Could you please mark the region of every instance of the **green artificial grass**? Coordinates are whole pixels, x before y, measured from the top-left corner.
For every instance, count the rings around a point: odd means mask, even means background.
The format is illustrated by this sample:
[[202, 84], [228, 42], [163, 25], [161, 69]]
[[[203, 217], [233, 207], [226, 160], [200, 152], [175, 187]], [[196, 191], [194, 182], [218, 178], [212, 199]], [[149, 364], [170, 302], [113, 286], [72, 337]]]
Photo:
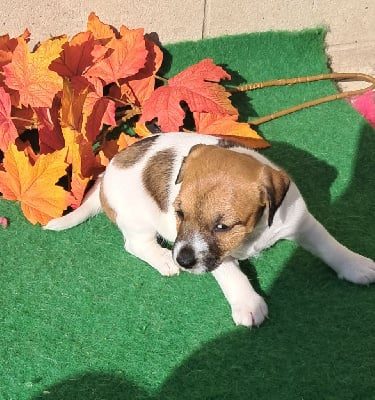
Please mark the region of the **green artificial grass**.
[[[361, 287], [339, 280], [327, 266], [292, 243], [282, 242], [242, 266], [269, 304], [270, 318], [257, 330], [233, 326], [228, 305], [212, 276], [192, 276], [184, 273], [177, 277], [165, 278], [139, 260], [125, 253], [120, 232], [102, 215], [68, 231], [49, 232], [28, 224], [16, 204], [0, 200], [0, 214], [9, 217], [10, 227], [0, 230], [0, 399], [99, 400], [145, 399], [149, 400], [254, 399], [375, 399], [375, 311], [375, 286]], [[375, 258], [375, 231], [373, 224], [375, 189], [374, 167], [375, 133], [354, 110], [342, 100], [295, 113], [260, 126], [260, 131], [273, 146], [263, 152], [282, 166], [293, 176], [315, 216], [343, 243], [364, 255]], [[166, 46], [165, 73], [170, 76], [208, 56], [232, 73], [234, 84], [323, 73], [328, 72], [323, 30], [315, 29], [295, 33], [273, 32], [227, 37]], [[233, 102], [240, 108], [242, 121], [336, 91], [334, 84], [326, 81], [286, 87], [265, 89], [233, 96]]]

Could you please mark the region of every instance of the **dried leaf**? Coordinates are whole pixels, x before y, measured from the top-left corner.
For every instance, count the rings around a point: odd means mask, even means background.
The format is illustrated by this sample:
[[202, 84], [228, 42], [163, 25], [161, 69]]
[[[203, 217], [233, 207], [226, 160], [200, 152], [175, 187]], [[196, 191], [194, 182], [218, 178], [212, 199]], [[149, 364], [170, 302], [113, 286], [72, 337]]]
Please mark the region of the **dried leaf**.
[[12, 120], [19, 134], [23, 133], [25, 130], [37, 128], [37, 119], [36, 115], [34, 111], [31, 107], [23, 107], [19, 108], [19, 107], [12, 106], [11, 112]]
[[75, 173], [72, 175], [71, 184], [71, 189], [69, 195], [69, 206], [73, 208], [74, 209], [78, 208], [81, 204], [85, 194], [88, 185], [91, 180], [91, 178], [84, 177], [79, 173]]
[[94, 155], [92, 149], [91, 143], [86, 140], [82, 134], [69, 127], [63, 127], [62, 129], [65, 142], [65, 147], [67, 150], [66, 162], [72, 166], [72, 173], [79, 173], [83, 176], [92, 178], [95, 174], [95, 170], [98, 168], [97, 163]]
[[61, 128], [59, 121], [59, 110], [57, 106], [53, 104], [52, 108], [35, 108], [34, 110], [37, 117], [38, 123], [37, 127], [39, 134], [39, 145], [41, 154], [45, 154], [50, 153], [56, 150], [61, 150], [65, 144]]
[[100, 20], [96, 15], [94, 12], [91, 12], [88, 18], [87, 26], [87, 30], [93, 33], [95, 39], [100, 41], [105, 44], [111, 39], [116, 37], [116, 32], [113, 30], [111, 26], [100, 21]]
[[[0, 67], [9, 63], [12, 59], [12, 54], [17, 46], [18, 43], [16, 38], [11, 38], [8, 34], [6, 35], [0, 36]], [[22, 35], [20, 35], [26, 42], [28, 41], [30, 34], [30, 32], [26, 29]]]
[[134, 143], [139, 139], [130, 136], [122, 132], [117, 140], [111, 140], [106, 142], [102, 147], [97, 157], [100, 161], [103, 166], [107, 166], [112, 157], [120, 151]]
[[151, 96], [155, 89], [155, 75], [161, 66], [163, 59], [163, 53], [157, 45], [150, 40], [146, 39], [145, 43], [148, 52], [145, 66], [136, 74], [126, 79], [122, 82], [120, 81], [121, 98], [138, 106], [142, 106], [145, 101]]
[[144, 29], [137, 29], [133, 30], [122, 30], [122, 36], [119, 38], [113, 38], [105, 45], [109, 50], [104, 58], [96, 63], [85, 72], [84, 76], [97, 77], [104, 81], [105, 84], [118, 81], [119, 79], [128, 77], [136, 74], [146, 64], [147, 52], [144, 36], [143, 38]]
[[18, 136], [17, 130], [11, 118], [11, 100], [9, 94], [5, 92], [5, 90], [0, 86], [0, 150], [5, 151], [8, 147], [9, 143], [13, 143]]
[[57, 92], [62, 89], [62, 78], [55, 72], [50, 70], [48, 67], [52, 60], [56, 58], [61, 51], [61, 46], [67, 41], [66, 36], [51, 39], [42, 43], [35, 52], [30, 53], [26, 41], [22, 38], [18, 38], [18, 44], [13, 54], [12, 61], [3, 67], [5, 75], [5, 82], [8, 87], [19, 91], [20, 101], [24, 106], [41, 107], [51, 107], [53, 99]]
[[101, 59], [108, 50], [106, 47], [96, 44], [93, 33], [89, 32], [81, 32], [73, 37], [70, 42], [64, 43], [62, 47], [63, 51], [61, 52], [59, 57], [52, 62], [49, 68], [53, 71], [57, 72], [60, 76], [65, 77], [81, 76], [88, 68], [96, 63], [100, 59]]
[[20, 201], [22, 210], [26, 218], [33, 224], [40, 223], [44, 225], [51, 219], [61, 216], [67, 205], [67, 192], [61, 187], [55, 185], [58, 180], [65, 174], [67, 165], [65, 162], [66, 150], [55, 151], [54, 153], [45, 155], [40, 155], [33, 166], [30, 162], [24, 151], [19, 151], [16, 145], [11, 144], [5, 153], [4, 162], [4, 166], [5, 172], [0, 172], [0, 192], [2, 192], [4, 199]]
[[219, 114], [237, 115], [237, 111], [232, 105], [229, 99], [230, 93], [227, 92], [223, 86], [216, 84], [222, 79], [230, 79], [230, 76], [220, 67], [215, 65], [211, 59], [205, 59], [199, 63], [190, 67], [169, 80], [167, 86], [157, 88], [143, 106], [143, 112], [140, 122], [152, 121], [155, 117], [158, 119], [158, 124], [164, 132], [180, 130], [186, 113], [181, 106], [182, 101], [186, 102], [192, 112], [203, 112]]
[[87, 117], [87, 121], [85, 127], [85, 136], [89, 141], [94, 142], [101, 130], [104, 124], [111, 126], [116, 126], [115, 113], [115, 104], [112, 100], [105, 98], [101, 97], [97, 97], [91, 111]]
[[145, 124], [139, 122], [135, 124], [134, 131], [138, 136], [142, 137], [146, 137], [150, 135], [151, 133], [148, 129]]
[[269, 143], [259, 136], [257, 132], [250, 127], [248, 123], [237, 122], [237, 116], [233, 115], [221, 115], [206, 113], [193, 113], [197, 132], [201, 133], [217, 135], [223, 136], [240, 137], [243, 144], [246, 143], [248, 147], [257, 148], [262, 148], [269, 147]]
[[69, 127], [78, 132], [81, 132], [82, 122], [83, 118], [82, 113], [84, 104], [88, 95], [89, 89], [89, 82], [85, 78], [81, 78], [79, 81], [83, 80], [85, 82], [78, 85], [76, 80], [73, 82], [77, 85], [73, 86], [72, 80], [64, 79], [63, 84], [63, 88], [61, 102], [61, 110], [60, 114], [61, 118], [61, 127]]

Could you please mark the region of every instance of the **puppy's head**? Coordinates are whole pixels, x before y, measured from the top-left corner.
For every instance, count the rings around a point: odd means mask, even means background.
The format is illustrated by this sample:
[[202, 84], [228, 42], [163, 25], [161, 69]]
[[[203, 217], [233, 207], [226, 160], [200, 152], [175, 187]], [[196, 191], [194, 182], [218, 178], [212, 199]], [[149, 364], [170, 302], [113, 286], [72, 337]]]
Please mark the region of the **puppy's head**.
[[288, 189], [290, 181], [285, 172], [276, 170], [258, 161], [251, 156], [216, 146], [206, 145], [195, 145], [184, 161], [177, 179], [176, 183], [181, 183], [180, 191], [174, 203], [177, 223], [177, 236], [173, 249], [174, 260], [183, 268], [195, 273], [201, 273], [214, 270], [229, 255], [241, 246], [245, 240], [255, 227], [264, 213], [268, 213], [268, 225], [272, 225], [274, 214], [281, 203]]

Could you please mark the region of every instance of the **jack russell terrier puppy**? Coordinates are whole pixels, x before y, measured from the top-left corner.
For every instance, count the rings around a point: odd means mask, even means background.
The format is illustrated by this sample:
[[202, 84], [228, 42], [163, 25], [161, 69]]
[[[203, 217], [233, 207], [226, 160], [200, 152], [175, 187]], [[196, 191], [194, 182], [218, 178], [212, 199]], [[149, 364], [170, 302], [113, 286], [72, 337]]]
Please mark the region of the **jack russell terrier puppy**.
[[[297, 187], [285, 172], [256, 151], [212, 136], [182, 133], [170, 133], [151, 136], [141, 140], [115, 155], [80, 207], [65, 216], [50, 221], [44, 229], [61, 230], [75, 226], [103, 210], [111, 220], [117, 224], [124, 237], [126, 250], [149, 264], [163, 275], [170, 276], [184, 270], [198, 274], [211, 271], [220, 286], [231, 307], [233, 320], [238, 325], [259, 326], [268, 314], [267, 306], [263, 298], [255, 292], [245, 274], [240, 270], [238, 260], [246, 259], [259, 253], [281, 239], [295, 240], [306, 249], [323, 260], [342, 278], [358, 284], [368, 284], [375, 281], [375, 262], [351, 251], [335, 240], [310, 213]], [[157, 241], [157, 235], [174, 243], [172, 251], [161, 247]]]

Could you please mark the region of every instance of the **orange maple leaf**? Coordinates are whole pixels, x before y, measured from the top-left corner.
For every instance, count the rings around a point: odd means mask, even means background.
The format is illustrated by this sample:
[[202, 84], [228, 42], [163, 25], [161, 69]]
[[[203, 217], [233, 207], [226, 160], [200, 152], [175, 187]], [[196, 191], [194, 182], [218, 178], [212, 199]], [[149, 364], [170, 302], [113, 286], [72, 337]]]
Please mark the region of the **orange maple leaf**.
[[116, 82], [120, 79], [135, 75], [146, 64], [147, 52], [144, 36], [143, 35], [145, 30], [141, 29], [130, 30], [122, 27], [121, 32], [121, 37], [112, 39], [105, 45], [109, 49], [105, 57], [97, 62], [86, 71], [84, 75], [91, 77], [97, 77], [103, 80], [105, 84]]
[[5, 82], [8, 87], [19, 91], [20, 101], [24, 106], [39, 107], [51, 107], [54, 96], [62, 87], [62, 79], [56, 72], [52, 71], [48, 68], [52, 60], [58, 57], [61, 51], [61, 47], [67, 40], [66, 36], [49, 39], [41, 44], [33, 54], [29, 50], [26, 42], [22, 37], [18, 38], [18, 44], [13, 53], [12, 61], [4, 66], [3, 69], [5, 76]]
[[5, 153], [4, 162], [4, 166], [5, 172], [0, 172], [0, 192], [2, 192], [4, 199], [20, 201], [22, 210], [26, 218], [33, 224], [40, 223], [43, 225], [53, 218], [60, 217], [67, 206], [67, 199], [68, 195], [64, 188], [54, 185], [66, 172], [67, 165], [65, 162], [66, 150], [56, 151], [52, 154], [40, 155], [33, 166], [24, 151], [19, 151], [16, 145], [11, 144]]
[[87, 31], [89, 31], [93, 33], [95, 39], [98, 40], [104, 44], [105, 44], [111, 39], [116, 37], [116, 33], [110, 25], [104, 23], [98, 18], [94, 12], [91, 12], [88, 18], [87, 27]]
[[14, 50], [17, 45], [17, 39], [14, 38], [10, 38], [8, 34], [6, 35], [0, 36], [0, 66], [6, 65], [7, 63], [11, 62], [12, 56], [12, 54]]
[[61, 77], [70, 77], [82, 75], [87, 69], [104, 56], [104, 55], [109, 49], [101, 45], [96, 44], [94, 36], [92, 32], [81, 32], [76, 35], [68, 42], [63, 44], [62, 48], [63, 50], [57, 59], [53, 60], [49, 68], [53, 71], [57, 72]]
[[69, 206], [73, 208], [74, 209], [78, 208], [81, 204], [85, 194], [88, 185], [91, 180], [90, 178], [84, 177], [79, 173], [72, 174], [71, 184], [70, 182], [71, 189], [69, 195]]
[[233, 140], [233, 137], [241, 137], [241, 143], [253, 148], [265, 148], [270, 146], [268, 142], [263, 139], [256, 131], [252, 129], [248, 123], [242, 122], [237, 122], [237, 115], [221, 115], [206, 113], [193, 113], [193, 115], [196, 127], [196, 131], [200, 133], [210, 134], [229, 137]]
[[179, 130], [183, 123], [185, 112], [181, 106], [182, 101], [186, 102], [192, 112], [207, 112], [219, 114], [237, 115], [238, 111], [234, 108], [229, 99], [230, 93], [226, 92], [225, 88], [217, 83], [222, 79], [230, 79], [230, 75], [225, 72], [221, 67], [215, 65], [212, 59], [205, 59], [200, 62], [190, 67], [168, 80], [168, 85], [157, 88], [150, 97], [143, 105], [143, 111], [140, 122], [146, 122], [158, 118], [158, 124], [164, 132]]
[[149, 98], [155, 89], [155, 76], [161, 65], [163, 60], [163, 53], [157, 45], [150, 40], [146, 38], [146, 47], [148, 52], [145, 66], [136, 74], [128, 78], [119, 81], [120, 86], [115, 86], [111, 87], [112, 93], [115, 93], [114, 96], [124, 101], [125, 103], [130, 102], [138, 106], [142, 106], [145, 101]]
[[13, 143], [16, 138], [18, 137], [18, 133], [16, 128], [11, 118], [11, 100], [9, 94], [5, 92], [5, 90], [0, 86], [0, 150], [5, 151], [8, 147], [9, 143]]
[[[11, 38], [7, 33], [6, 35], [0, 36], [0, 67], [9, 63], [12, 59], [12, 54], [15, 49], [16, 48], [18, 43], [16, 38]], [[30, 32], [26, 29], [22, 35], [19, 35], [26, 41], [28, 41], [30, 34]]]

